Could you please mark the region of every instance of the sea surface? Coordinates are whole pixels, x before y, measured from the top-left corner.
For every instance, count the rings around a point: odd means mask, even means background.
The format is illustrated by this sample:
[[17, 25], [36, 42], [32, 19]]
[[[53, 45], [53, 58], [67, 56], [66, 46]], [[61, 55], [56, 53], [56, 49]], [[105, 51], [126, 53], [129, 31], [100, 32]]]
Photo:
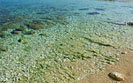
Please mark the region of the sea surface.
[[123, 50], [126, 49], [133, 51], [133, 24], [129, 25], [126, 23], [133, 22], [133, 0], [0, 0], [0, 83], [75, 83], [87, 76], [90, 73], [103, 72], [106, 66], [114, 64], [116, 62], [118, 62], [120, 57], [124, 56]]

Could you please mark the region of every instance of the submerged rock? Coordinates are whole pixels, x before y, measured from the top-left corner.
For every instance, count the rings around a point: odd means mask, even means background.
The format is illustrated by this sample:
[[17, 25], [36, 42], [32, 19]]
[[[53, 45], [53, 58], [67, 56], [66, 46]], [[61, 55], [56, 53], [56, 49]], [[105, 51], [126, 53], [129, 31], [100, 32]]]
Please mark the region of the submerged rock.
[[0, 28], [0, 31], [7, 31], [8, 29], [8, 27], [6, 27], [2, 28], [4, 27]]
[[33, 31], [24, 31], [23, 33], [26, 35], [32, 35], [36, 33]]
[[38, 12], [35, 14], [43, 15], [48, 13], [50, 12], [44, 11], [42, 12]]
[[128, 52], [125, 51], [121, 52], [121, 54], [128, 54], [126, 53]]
[[44, 27], [43, 21], [39, 20], [33, 20], [33, 21], [25, 24], [27, 27], [35, 30], [43, 29]]
[[125, 24], [132, 26], [133, 26], [133, 22], [128, 22]]
[[91, 12], [86, 14], [91, 15], [97, 15], [101, 13], [96, 12]]
[[89, 8], [80, 8], [82, 9], [77, 9], [80, 10], [89, 10]]
[[48, 36], [48, 34], [46, 33], [41, 33], [38, 35], [43, 36], [49, 37]]
[[80, 14], [81, 13], [75, 12], [74, 15], [79, 16]]
[[102, 11], [106, 10], [105, 9], [101, 8], [95, 8], [95, 10]]
[[123, 81], [124, 79], [124, 75], [120, 73], [116, 72], [111, 72], [110, 74], [109, 72], [109, 77], [115, 80], [119, 81]]
[[38, 30], [43, 28], [43, 26], [39, 24], [34, 24], [31, 23], [27, 24], [27, 27], [32, 28], [30, 29]]
[[14, 30], [10, 33], [13, 34], [19, 34], [19, 32]]
[[16, 28], [15, 31], [24, 31], [26, 29], [24, 28]]
[[8, 51], [8, 47], [2, 46], [0, 46], [0, 53], [1, 51], [4, 52]]
[[6, 34], [1, 32], [0, 31], [0, 36], [1, 38], [5, 38], [6, 36]]

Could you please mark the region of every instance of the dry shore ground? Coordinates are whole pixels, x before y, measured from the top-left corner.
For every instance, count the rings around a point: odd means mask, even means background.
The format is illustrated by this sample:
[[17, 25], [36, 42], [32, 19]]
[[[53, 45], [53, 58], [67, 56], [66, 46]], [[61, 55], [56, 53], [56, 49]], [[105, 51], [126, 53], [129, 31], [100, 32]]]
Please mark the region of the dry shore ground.
[[[126, 50], [127, 53], [123, 55], [120, 59], [120, 62], [114, 64], [109, 66], [106, 66], [106, 68], [104, 72], [94, 73], [96, 74], [90, 74], [86, 77], [78, 82], [79, 83], [133, 83], [133, 51], [130, 50]], [[111, 72], [118, 72], [124, 74], [126, 78], [125, 79], [124, 81], [116, 82], [118, 81], [112, 80], [112, 79], [108, 77], [108, 74]]]

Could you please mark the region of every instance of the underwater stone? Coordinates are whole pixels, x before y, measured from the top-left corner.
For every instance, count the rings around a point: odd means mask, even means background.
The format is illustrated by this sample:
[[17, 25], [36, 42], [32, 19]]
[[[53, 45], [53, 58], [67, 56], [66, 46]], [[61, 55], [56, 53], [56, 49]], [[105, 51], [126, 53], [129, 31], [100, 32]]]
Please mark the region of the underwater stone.
[[4, 27], [3, 29], [3, 26], [0, 30], [1, 31], [7, 31], [8, 29], [8, 27]]
[[66, 21], [61, 21], [63, 22], [60, 24], [66, 25], [70, 23]]
[[46, 33], [41, 33], [38, 35], [43, 36], [48, 36], [48, 34]]
[[50, 13], [46, 11], [44, 12], [38, 12], [35, 14], [41, 14], [39, 15], [44, 14]]
[[13, 34], [19, 34], [19, 32], [14, 30], [10, 33]]
[[68, 11], [68, 9], [58, 9], [61, 11]]
[[82, 9], [77, 9], [80, 10], [89, 10], [89, 8], [80, 8]]
[[[52, 25], [56, 25], [57, 20], [56, 22], [56, 20], [52, 21], [53, 20], [49, 20], [45, 21], [48, 26]], [[55, 21], [55, 22], [54, 23], [54, 21]]]
[[41, 20], [33, 20], [33, 21], [25, 24], [27, 27], [35, 30], [43, 29], [44, 27], [43, 21]]
[[100, 8], [95, 8], [95, 10], [102, 11], [104, 11], [104, 9]]
[[121, 52], [121, 54], [128, 54], [126, 53], [128, 52], [125, 51]]
[[8, 51], [8, 47], [2, 46], [0, 46], [0, 51], [4, 52]]
[[0, 39], [0, 45], [3, 45], [3, 41], [4, 40]]
[[89, 15], [96, 15], [101, 13], [95, 12], [86, 13]]
[[49, 20], [55, 20], [53, 18], [47, 17], [43, 17], [40, 19]]
[[1, 38], [5, 38], [6, 36], [6, 34], [1, 32], [0, 31], [0, 36]]
[[60, 15], [55, 18], [58, 20], [62, 20], [66, 17], [64, 15]]
[[1, 31], [7, 31], [9, 29], [16, 29], [17, 27], [17, 26], [9, 23], [4, 25], [3, 25], [1, 29], [0, 30]]
[[15, 29], [15, 31], [24, 31], [26, 29], [24, 28], [19, 28]]
[[43, 21], [41, 20], [33, 20], [32, 23], [35, 24], [40, 24], [41, 25], [42, 24], [43, 26]]
[[79, 16], [80, 14], [81, 13], [75, 12], [74, 15]]
[[43, 25], [38, 24], [34, 24], [31, 23], [27, 24], [27, 27], [32, 28], [30, 29], [38, 30], [43, 28]]
[[15, 15], [8, 15], [2, 14], [4, 15], [0, 14], [2, 15], [1, 21], [2, 19], [3, 24], [8, 23], [18, 23], [23, 21], [25, 17], [23, 15], [22, 17]]
[[4, 26], [4, 28], [7, 27], [9, 29], [16, 29], [18, 27], [16, 25], [12, 24], [8, 24]]
[[70, 23], [64, 20], [56, 20], [56, 22], [61, 24], [66, 25]]
[[24, 31], [23, 33], [26, 35], [32, 35], [36, 33], [33, 31]]

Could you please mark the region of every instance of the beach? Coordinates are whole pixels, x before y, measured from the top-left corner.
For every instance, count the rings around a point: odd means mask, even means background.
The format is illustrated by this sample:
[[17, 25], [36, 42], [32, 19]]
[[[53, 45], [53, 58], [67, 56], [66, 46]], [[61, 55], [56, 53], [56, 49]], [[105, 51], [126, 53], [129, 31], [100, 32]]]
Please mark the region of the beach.
[[[106, 66], [106, 68], [104, 72], [97, 73], [93, 74], [88, 74], [88, 76], [87, 76], [83, 79], [77, 82], [78, 83], [117, 83], [115, 82], [120, 83], [132, 83], [133, 81], [132, 76], [133, 78], [133, 69], [132, 71], [133, 64], [132, 66], [133, 62], [132, 60], [133, 56], [132, 57], [133, 53], [133, 52], [129, 50], [126, 49], [126, 52], [128, 53], [124, 54], [120, 59], [120, 62], [114, 64], [109, 66]], [[125, 80], [123, 81], [118, 82], [115, 80], [112, 79], [107, 75], [111, 72], [115, 72], [113, 71], [121, 73], [125, 75]]]

